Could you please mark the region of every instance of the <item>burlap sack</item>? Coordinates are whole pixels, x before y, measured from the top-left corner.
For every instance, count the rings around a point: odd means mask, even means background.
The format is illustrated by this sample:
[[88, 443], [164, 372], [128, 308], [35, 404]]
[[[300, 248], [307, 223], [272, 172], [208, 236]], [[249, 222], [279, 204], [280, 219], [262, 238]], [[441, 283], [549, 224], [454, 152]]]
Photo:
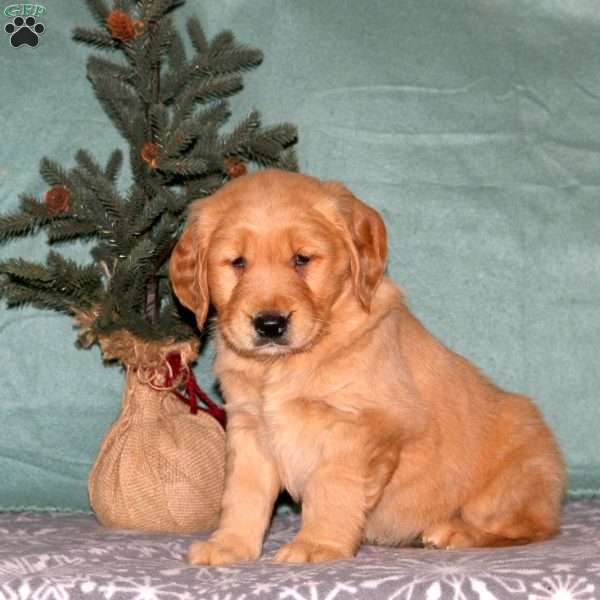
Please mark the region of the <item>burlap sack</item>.
[[192, 415], [189, 407], [176, 396], [168, 376], [169, 366], [165, 357], [177, 351], [185, 368], [195, 357], [198, 349], [191, 344], [153, 344], [136, 340], [128, 332], [118, 332], [100, 341], [105, 358], [118, 358], [126, 364], [126, 380], [121, 412], [104, 439], [88, 480], [89, 497], [97, 518], [104, 526], [177, 532], [191, 532], [213, 528], [217, 524], [224, 484], [225, 464], [225, 436], [223, 428], [215, 418], [202, 411]]

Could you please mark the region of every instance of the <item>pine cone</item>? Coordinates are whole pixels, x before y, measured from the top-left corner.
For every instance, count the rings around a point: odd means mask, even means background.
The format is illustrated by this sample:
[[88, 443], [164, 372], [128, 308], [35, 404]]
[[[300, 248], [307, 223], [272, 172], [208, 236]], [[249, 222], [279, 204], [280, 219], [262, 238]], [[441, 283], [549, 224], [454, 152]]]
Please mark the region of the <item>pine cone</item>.
[[234, 178], [245, 175], [247, 171], [246, 165], [240, 160], [236, 158], [228, 158], [224, 160], [227, 175], [231, 178]]
[[159, 151], [158, 146], [154, 143], [148, 142], [143, 145], [141, 149], [140, 155], [141, 159], [149, 165], [154, 170], [157, 166], [157, 160], [159, 155]]
[[55, 215], [69, 210], [69, 206], [70, 192], [66, 187], [58, 185], [53, 187], [46, 192], [44, 199], [44, 201], [48, 208], [51, 214]]
[[126, 42], [137, 36], [136, 24], [129, 14], [122, 10], [116, 9], [111, 11], [106, 20], [107, 27], [110, 31], [112, 37], [123, 42]]

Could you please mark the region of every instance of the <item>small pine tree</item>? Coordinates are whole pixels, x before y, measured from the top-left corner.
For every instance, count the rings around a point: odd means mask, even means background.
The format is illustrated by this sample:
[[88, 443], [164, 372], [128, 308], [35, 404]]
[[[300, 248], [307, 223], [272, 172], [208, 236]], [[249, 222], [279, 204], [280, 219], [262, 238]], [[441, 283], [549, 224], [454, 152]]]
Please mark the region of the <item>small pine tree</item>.
[[99, 164], [88, 150], [79, 150], [75, 155], [75, 166], [68, 170], [48, 158], [41, 160], [40, 173], [50, 188], [41, 199], [22, 195], [20, 210], [0, 217], [0, 242], [45, 230], [51, 245], [82, 239], [94, 240], [90, 264], [81, 265], [51, 250], [44, 265], [18, 258], [0, 261], [0, 295], [10, 307], [28, 304], [73, 315], [93, 311], [92, 336], [89, 330], [78, 341], [87, 346], [99, 336], [125, 329], [143, 340], [188, 339], [194, 335], [193, 325], [178, 312], [167, 281], [167, 262], [185, 220], [186, 207], [193, 201], [212, 194], [231, 177], [245, 173], [245, 163], [294, 170], [298, 167], [292, 146], [297, 139], [294, 126], [285, 124], [262, 128], [258, 112], [252, 112], [228, 134], [219, 132], [230, 116], [227, 99], [242, 90], [242, 73], [261, 64], [261, 51], [238, 44], [230, 31], [224, 31], [209, 41], [196, 17], [187, 20], [187, 30], [195, 54], [188, 60], [182, 38], [175, 27], [170, 13], [184, 2], [177, 0], [116, 0], [111, 10], [103, 0], [85, 0], [99, 27], [74, 29], [74, 40], [122, 56], [114, 61], [93, 54], [87, 62], [87, 74], [101, 106], [129, 146], [132, 183], [126, 194], [118, 189], [117, 182], [123, 161], [122, 151], [114, 150], [105, 166]]

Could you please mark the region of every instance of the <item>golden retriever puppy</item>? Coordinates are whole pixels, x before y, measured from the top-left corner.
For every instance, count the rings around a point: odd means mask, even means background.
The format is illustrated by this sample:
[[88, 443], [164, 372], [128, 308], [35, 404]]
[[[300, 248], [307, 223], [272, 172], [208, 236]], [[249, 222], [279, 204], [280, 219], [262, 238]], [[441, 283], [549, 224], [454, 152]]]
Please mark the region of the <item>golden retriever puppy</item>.
[[503, 391], [483, 376], [473, 365], [437, 341], [411, 313], [399, 288], [384, 275], [387, 252], [385, 225], [377, 212], [353, 196], [343, 185], [298, 174], [270, 170], [244, 176], [227, 184], [211, 197], [192, 205], [188, 223], [170, 261], [170, 278], [176, 295], [203, 327], [210, 303], [216, 310], [216, 369], [226, 401], [228, 458], [226, 482], [219, 527], [208, 541], [195, 542], [187, 555], [193, 564], [222, 564], [258, 558], [277, 494], [285, 487], [302, 505], [302, 526], [297, 536], [277, 552], [277, 561], [312, 562], [353, 557], [362, 541], [398, 546], [421, 536], [424, 544], [442, 548], [509, 545], [544, 539], [557, 532], [566, 473], [556, 441], [533, 402], [524, 396]]

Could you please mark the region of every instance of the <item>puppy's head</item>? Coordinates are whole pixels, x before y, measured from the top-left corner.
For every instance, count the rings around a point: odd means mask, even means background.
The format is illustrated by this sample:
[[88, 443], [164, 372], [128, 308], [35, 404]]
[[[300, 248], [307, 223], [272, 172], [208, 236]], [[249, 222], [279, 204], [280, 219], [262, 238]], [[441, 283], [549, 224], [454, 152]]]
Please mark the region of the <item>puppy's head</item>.
[[170, 262], [170, 276], [173, 289], [181, 302], [194, 312], [199, 326], [204, 324], [210, 302], [216, 307], [218, 328], [229, 345], [242, 354], [270, 356], [302, 351], [312, 346], [327, 330], [335, 302], [344, 295], [351, 296], [368, 312], [373, 294], [383, 275], [387, 253], [385, 226], [378, 213], [357, 199], [341, 183], [325, 182], [300, 174], [270, 170], [247, 175], [230, 182], [209, 198], [192, 205], [187, 226], [173, 252]]

